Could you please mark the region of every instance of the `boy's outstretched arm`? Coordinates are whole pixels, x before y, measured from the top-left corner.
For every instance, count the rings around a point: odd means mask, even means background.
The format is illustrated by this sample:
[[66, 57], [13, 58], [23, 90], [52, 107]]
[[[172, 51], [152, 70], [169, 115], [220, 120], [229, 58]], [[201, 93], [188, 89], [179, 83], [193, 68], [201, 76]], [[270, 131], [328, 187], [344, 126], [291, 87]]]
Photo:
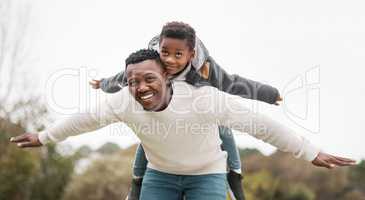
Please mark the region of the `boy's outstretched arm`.
[[204, 76], [204, 72], [206, 77], [205, 77], [208, 82], [215, 87], [219, 88], [218, 89], [231, 94], [240, 96], [244, 98], [257, 100], [272, 104], [278, 105], [278, 101], [280, 101], [283, 99], [280, 97], [279, 90], [269, 85], [264, 84], [241, 77], [237, 75], [230, 75], [223, 69], [210, 57], [208, 57], [207, 64], [200, 69], [200, 74]]
[[114, 93], [120, 91], [122, 87], [126, 84], [126, 82], [124, 78], [124, 72], [121, 72], [109, 78], [104, 78], [100, 80], [93, 80], [88, 83], [95, 89], [97, 89], [101, 88], [104, 92], [109, 93]]

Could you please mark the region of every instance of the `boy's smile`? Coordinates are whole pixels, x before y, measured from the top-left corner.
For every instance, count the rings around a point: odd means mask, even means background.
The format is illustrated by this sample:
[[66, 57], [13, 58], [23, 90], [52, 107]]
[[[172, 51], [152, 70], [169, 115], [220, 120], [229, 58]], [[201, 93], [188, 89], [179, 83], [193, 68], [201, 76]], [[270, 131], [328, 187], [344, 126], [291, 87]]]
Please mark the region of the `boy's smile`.
[[164, 63], [166, 70], [166, 72], [170, 75], [175, 75], [184, 70], [187, 65], [191, 60], [194, 56], [194, 50], [190, 48], [187, 44], [187, 40], [185, 39], [180, 39], [165, 37], [163, 37], [160, 43], [160, 58], [163, 63]]
[[171, 96], [170, 91], [171, 88], [166, 84], [167, 78], [166, 73], [160, 65], [162, 65], [154, 60], [146, 60], [139, 63], [133, 64], [129, 64], [126, 71], [127, 79], [129, 90], [135, 100], [141, 104], [145, 110], [154, 111], [159, 111], [164, 109], [168, 104]]

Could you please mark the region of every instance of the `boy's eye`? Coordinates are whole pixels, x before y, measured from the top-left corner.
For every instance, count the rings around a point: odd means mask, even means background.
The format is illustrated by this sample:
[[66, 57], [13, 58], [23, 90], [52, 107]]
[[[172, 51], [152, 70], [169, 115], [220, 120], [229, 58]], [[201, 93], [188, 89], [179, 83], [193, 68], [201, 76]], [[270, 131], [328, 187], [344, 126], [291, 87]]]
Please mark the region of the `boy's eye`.
[[183, 53], [179, 52], [174, 55], [178, 58], [179, 58], [183, 55], [181, 54]]
[[161, 51], [161, 55], [164, 56], [168, 56], [168, 52], [166, 51]]

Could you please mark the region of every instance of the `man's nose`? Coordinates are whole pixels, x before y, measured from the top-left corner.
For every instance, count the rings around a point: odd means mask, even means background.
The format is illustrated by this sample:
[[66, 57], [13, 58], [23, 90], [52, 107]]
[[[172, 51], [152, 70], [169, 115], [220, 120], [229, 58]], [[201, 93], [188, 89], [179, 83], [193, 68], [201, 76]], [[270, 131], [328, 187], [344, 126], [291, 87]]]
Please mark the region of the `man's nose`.
[[137, 92], [144, 92], [148, 90], [148, 85], [145, 83], [140, 83], [137, 89]]

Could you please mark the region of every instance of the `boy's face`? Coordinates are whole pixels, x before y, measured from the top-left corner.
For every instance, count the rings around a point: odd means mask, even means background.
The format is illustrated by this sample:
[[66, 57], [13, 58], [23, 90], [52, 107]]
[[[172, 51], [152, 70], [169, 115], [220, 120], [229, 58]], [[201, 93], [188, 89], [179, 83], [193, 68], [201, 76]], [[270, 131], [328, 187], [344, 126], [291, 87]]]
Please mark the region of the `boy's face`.
[[191, 61], [194, 56], [195, 51], [189, 48], [187, 44], [187, 40], [185, 39], [178, 39], [166, 37], [165, 37], [161, 39], [160, 46], [159, 45], [160, 53], [160, 58], [161, 60], [164, 64], [166, 68], [166, 72], [170, 75], [174, 75], [180, 72], [185, 69], [186, 65]]
[[159, 63], [154, 60], [146, 60], [140, 63], [132, 64], [128, 65], [126, 70], [127, 80], [129, 91], [135, 99], [138, 102], [142, 105], [145, 110], [154, 111], [158, 111], [162, 106], [167, 105], [166, 98], [167, 85], [166, 81], [167, 79], [166, 72], [162, 68]]

